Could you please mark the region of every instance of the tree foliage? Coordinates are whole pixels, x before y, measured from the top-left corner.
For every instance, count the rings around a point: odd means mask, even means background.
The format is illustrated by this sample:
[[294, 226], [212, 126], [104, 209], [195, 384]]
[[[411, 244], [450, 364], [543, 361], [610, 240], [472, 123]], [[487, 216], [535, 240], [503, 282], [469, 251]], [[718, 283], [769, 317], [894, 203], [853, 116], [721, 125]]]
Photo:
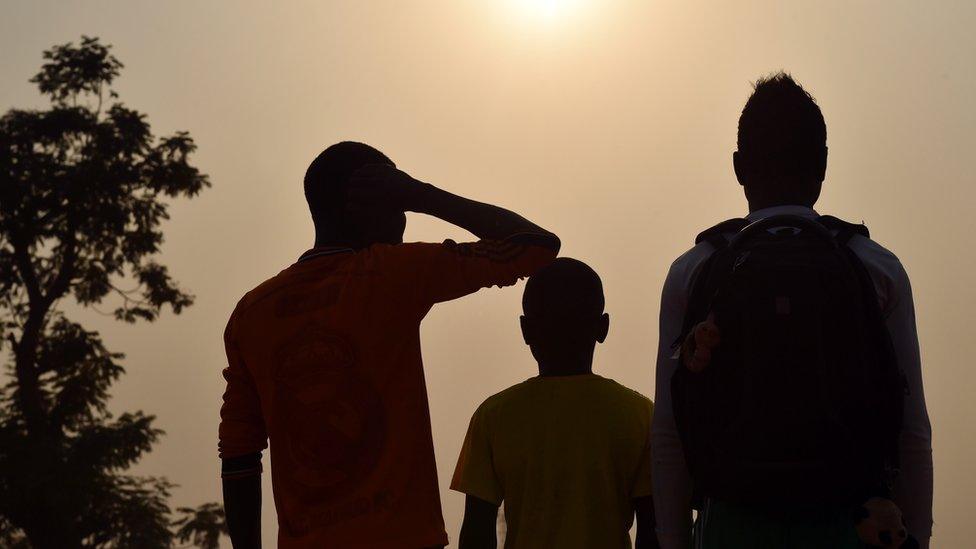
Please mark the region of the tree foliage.
[[173, 524], [178, 528], [176, 535], [181, 543], [192, 542], [195, 546], [207, 549], [218, 549], [220, 535], [228, 533], [222, 507], [217, 503], [208, 503], [196, 508], [181, 507], [177, 511], [183, 516]]
[[67, 43], [46, 51], [40, 72], [31, 80], [51, 102], [44, 110], [11, 109], [0, 118], [0, 355], [9, 379], [0, 390], [0, 540], [5, 546], [68, 549], [76, 547], [139, 548], [170, 547], [177, 538], [213, 545], [223, 525], [219, 507], [204, 505], [193, 521], [173, 522], [167, 501], [171, 486], [165, 479], [136, 477], [126, 472], [163, 434], [153, 426], [153, 416], [137, 411], [113, 416], [106, 407], [110, 387], [124, 372], [122, 354], [109, 351], [98, 334], [69, 319], [59, 306], [68, 300], [89, 308], [109, 305], [115, 318], [128, 322], [155, 320], [166, 307], [177, 314], [194, 301], [191, 295], [180, 288], [157, 258], [163, 238], [161, 224], [168, 219], [168, 199], [192, 198], [209, 185], [208, 178], [188, 161], [197, 146], [186, 132], [156, 138], [143, 114], [124, 105], [110, 88], [123, 66], [97, 38], [83, 37], [79, 44]]

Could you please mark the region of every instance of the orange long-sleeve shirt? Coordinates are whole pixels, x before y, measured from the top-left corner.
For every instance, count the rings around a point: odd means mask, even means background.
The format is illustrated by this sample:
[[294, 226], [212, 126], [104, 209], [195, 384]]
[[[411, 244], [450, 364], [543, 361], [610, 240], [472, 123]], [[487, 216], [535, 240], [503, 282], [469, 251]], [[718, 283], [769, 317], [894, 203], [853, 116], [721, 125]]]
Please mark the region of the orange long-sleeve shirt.
[[273, 490], [279, 521], [279, 548], [334, 548], [394, 549], [427, 547], [447, 544], [440, 503], [420, 345], [419, 325], [434, 303], [455, 299], [484, 287], [509, 285], [541, 268], [556, 256], [550, 249], [505, 241], [458, 244], [448, 241], [442, 244], [375, 245], [357, 252], [345, 249], [315, 249], [305, 253], [302, 259], [242, 297], [224, 333], [229, 365], [223, 372], [227, 383], [221, 414], [219, 450], [223, 459], [262, 451], [270, 438]]

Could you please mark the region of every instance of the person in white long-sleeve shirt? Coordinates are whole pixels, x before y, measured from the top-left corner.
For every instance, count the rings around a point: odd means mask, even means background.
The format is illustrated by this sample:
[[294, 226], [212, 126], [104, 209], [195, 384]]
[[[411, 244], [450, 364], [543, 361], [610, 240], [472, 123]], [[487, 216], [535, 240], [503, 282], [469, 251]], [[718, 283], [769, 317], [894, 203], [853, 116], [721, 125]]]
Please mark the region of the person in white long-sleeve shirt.
[[[819, 197], [827, 163], [826, 129], [818, 106], [788, 75], [780, 73], [756, 83], [756, 90], [744, 109], [739, 122], [738, 151], [733, 155], [735, 170], [749, 205], [747, 220], [754, 221], [776, 215], [795, 215], [811, 218], [820, 217], [813, 207]], [[894, 480], [893, 499], [902, 512], [908, 531], [926, 549], [932, 532], [932, 497], [933, 475], [930, 423], [925, 403], [912, 291], [907, 273], [895, 255], [866, 236], [856, 235], [848, 243], [866, 268], [874, 284], [879, 303], [893, 343], [898, 363], [907, 376], [908, 394], [904, 402], [904, 423], [899, 442], [900, 473]], [[692, 542], [692, 487], [672, 409], [671, 379], [679, 364], [673, 345], [683, 332], [683, 323], [693, 281], [714, 249], [708, 242], [701, 242], [676, 260], [671, 266], [662, 292], [656, 377], [656, 410], [652, 424], [653, 487], [659, 541], [663, 549], [688, 549]]]

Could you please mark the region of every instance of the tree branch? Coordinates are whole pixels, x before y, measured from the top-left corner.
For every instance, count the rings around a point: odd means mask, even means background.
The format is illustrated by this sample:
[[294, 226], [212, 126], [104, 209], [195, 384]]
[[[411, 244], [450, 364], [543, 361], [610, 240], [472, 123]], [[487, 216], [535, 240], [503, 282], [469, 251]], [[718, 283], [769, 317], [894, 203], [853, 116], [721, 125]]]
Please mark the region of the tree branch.
[[64, 296], [69, 289], [71, 280], [74, 276], [74, 264], [76, 253], [73, 247], [66, 256], [61, 268], [53, 280], [50, 286], [44, 296], [44, 299], [48, 307], [57, 300]]
[[133, 294], [138, 294], [142, 289], [142, 285], [139, 285], [134, 288], [130, 290], [124, 290], [110, 283], [109, 284], [109, 288], [114, 291], [120, 295], [128, 301], [133, 301], [139, 304], [145, 304], [145, 302], [135, 298], [129, 297]]
[[18, 271], [25, 285], [32, 308], [37, 304], [40, 304], [43, 298], [39, 281], [38, 280], [31, 261], [29, 252], [23, 242], [19, 242], [19, 238], [12, 242], [13, 246], [15, 263]]
[[44, 298], [48, 307], [63, 296], [70, 288], [70, 283], [75, 273], [75, 261], [77, 257], [76, 238], [76, 224], [70, 221], [70, 216], [69, 221], [65, 236], [62, 240], [62, 244], [67, 246], [60, 269], [54, 278], [50, 286], [45, 293]]
[[28, 314], [21, 331], [20, 341], [14, 345], [15, 371], [19, 388], [18, 396], [28, 429], [32, 433], [39, 434], [48, 432], [49, 424], [39, 383], [40, 372], [36, 366], [38, 347], [44, 323], [53, 303], [67, 291], [73, 274], [76, 255], [74, 229], [69, 227], [69, 245], [61, 269], [55, 277], [50, 287], [44, 292], [38, 279], [26, 245], [20, 237], [14, 244], [14, 255], [16, 264], [28, 293]]

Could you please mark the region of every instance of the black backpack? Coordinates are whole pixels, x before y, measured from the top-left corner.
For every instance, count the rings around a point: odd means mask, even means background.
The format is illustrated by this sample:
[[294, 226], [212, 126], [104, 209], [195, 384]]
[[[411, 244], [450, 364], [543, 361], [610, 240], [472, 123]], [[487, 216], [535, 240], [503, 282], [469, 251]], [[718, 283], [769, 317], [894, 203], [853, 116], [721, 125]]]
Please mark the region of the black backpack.
[[816, 220], [795, 216], [774, 216], [750, 224], [745, 220], [731, 220], [700, 234], [696, 242], [706, 241], [716, 248], [693, 282], [680, 343], [711, 312], [723, 336], [704, 372], [695, 374], [680, 364], [671, 382], [674, 411], [697, 501], [704, 497], [749, 504], [855, 504], [871, 496], [887, 496], [897, 465], [897, 440], [902, 424], [902, 406], [906, 390], [868, 271], [847, 244], [855, 234], [869, 235], [867, 228], [824, 216]]

